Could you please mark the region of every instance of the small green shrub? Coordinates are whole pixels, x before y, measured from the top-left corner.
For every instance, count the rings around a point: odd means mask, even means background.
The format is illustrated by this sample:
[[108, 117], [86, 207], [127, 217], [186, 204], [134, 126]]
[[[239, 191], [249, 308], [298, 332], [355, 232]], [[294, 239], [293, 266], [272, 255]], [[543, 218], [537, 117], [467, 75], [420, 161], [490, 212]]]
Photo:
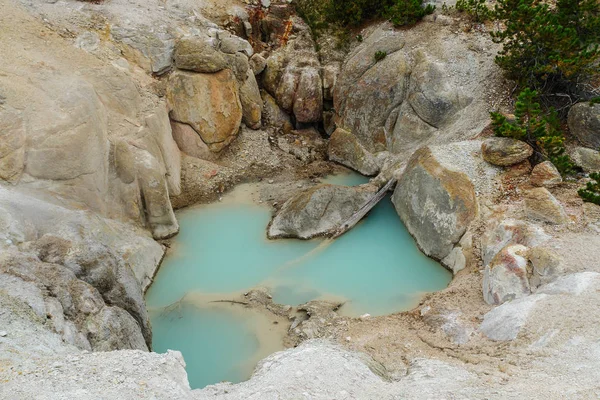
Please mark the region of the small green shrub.
[[387, 52], [383, 51], [378, 51], [374, 54], [374, 58], [376, 62], [377, 62], [381, 61], [387, 57]]
[[496, 42], [503, 42], [503, 47], [496, 59], [497, 64], [507, 72], [511, 78], [516, 80], [522, 88], [529, 87], [537, 90], [544, 95], [569, 95], [576, 98], [586, 97], [581, 83], [587, 83], [598, 71], [598, 63], [600, 57], [600, 3], [596, 0], [557, 0], [554, 6], [539, 0], [498, 0], [494, 16], [504, 23], [504, 29], [491, 34]]
[[584, 201], [593, 203], [600, 206], [600, 172], [596, 173], [591, 173], [589, 177], [593, 179], [593, 182], [588, 182], [585, 188], [580, 189], [578, 192], [579, 195]]
[[485, 0], [458, 0], [455, 7], [457, 11], [466, 13], [471, 19], [475, 22], [481, 23], [493, 18], [493, 10], [488, 7]]
[[403, 26], [416, 23], [424, 16], [433, 12], [436, 8], [431, 5], [423, 6], [423, 0], [295, 0], [294, 4], [298, 13], [311, 28], [314, 33], [333, 26], [342, 27], [356, 27], [369, 20], [380, 18], [388, 19], [396, 26]]
[[435, 12], [435, 6], [428, 4], [423, 8], [423, 0], [397, 0], [385, 10], [385, 17], [389, 19], [395, 26], [400, 26], [413, 25], [425, 16]]
[[553, 110], [546, 114], [542, 114], [541, 106], [537, 101], [538, 96], [537, 92], [527, 88], [520, 93], [515, 107], [515, 121], [510, 121], [502, 114], [493, 112], [491, 115], [494, 131], [497, 136], [512, 138], [525, 141], [533, 147], [538, 158], [549, 159], [563, 175], [573, 172], [574, 165], [566, 153], [564, 145], [564, 136], [557, 113]]

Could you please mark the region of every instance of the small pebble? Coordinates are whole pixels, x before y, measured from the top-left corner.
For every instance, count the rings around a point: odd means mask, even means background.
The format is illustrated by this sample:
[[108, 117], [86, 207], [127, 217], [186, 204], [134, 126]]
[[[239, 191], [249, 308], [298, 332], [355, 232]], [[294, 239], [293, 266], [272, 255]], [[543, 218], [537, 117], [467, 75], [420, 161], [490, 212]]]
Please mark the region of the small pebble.
[[5, 331], [0, 331], [0, 337], [5, 337], [7, 336], [7, 332]]

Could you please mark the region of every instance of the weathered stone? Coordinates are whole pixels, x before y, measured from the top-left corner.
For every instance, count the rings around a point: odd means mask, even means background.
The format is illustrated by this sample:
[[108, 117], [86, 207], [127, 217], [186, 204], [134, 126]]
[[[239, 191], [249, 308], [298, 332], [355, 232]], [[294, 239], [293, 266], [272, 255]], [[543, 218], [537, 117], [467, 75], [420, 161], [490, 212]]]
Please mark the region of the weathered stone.
[[239, 92], [243, 115], [243, 121], [250, 129], [260, 129], [262, 122], [262, 115], [263, 103], [260, 91], [254, 73], [250, 70], [247, 71], [247, 79], [241, 87]]
[[525, 194], [525, 208], [528, 219], [529, 218], [555, 224], [562, 224], [567, 223], [569, 219], [563, 207], [557, 199], [545, 188], [538, 188], [527, 191]]
[[584, 172], [589, 173], [600, 171], [600, 152], [589, 148], [583, 147], [576, 147], [569, 152], [570, 156], [576, 165], [580, 166]]
[[224, 56], [227, 61], [229, 67], [233, 73], [240, 85], [246, 81], [247, 74], [250, 69], [248, 58], [244, 54], [240, 53], [235, 53], [233, 54], [224, 54]]
[[568, 115], [568, 123], [571, 134], [577, 137], [584, 146], [597, 150], [600, 148], [600, 104], [578, 103], [571, 108]]
[[[406, 96], [406, 91], [410, 74], [410, 66], [405, 55], [401, 51], [390, 55], [380, 62], [372, 66], [362, 75], [352, 82], [348, 82], [348, 76], [356, 73], [347, 70], [355, 63], [351, 60], [346, 63], [342, 72], [335, 90], [334, 101], [334, 107], [338, 115], [337, 125], [353, 133], [369, 151], [380, 151], [386, 149], [386, 137], [384, 127], [388, 118], [394, 109], [402, 104]], [[362, 58], [362, 52], [356, 56]], [[371, 49], [372, 54], [377, 50]]]
[[446, 78], [447, 73], [441, 64], [433, 62], [423, 53], [417, 53], [418, 61], [411, 74], [411, 91], [408, 96], [408, 100], [412, 108], [420, 118], [428, 124], [436, 128], [440, 128], [461, 109], [467, 104], [462, 104], [471, 100], [461, 98], [461, 97], [456, 89], [451, 87]]
[[259, 54], [255, 54], [250, 58], [249, 63], [250, 67], [256, 76], [260, 74], [265, 70], [267, 63], [266, 59], [261, 55]]
[[350, 187], [331, 185], [319, 185], [296, 195], [286, 202], [271, 222], [268, 231], [268, 238], [294, 238], [307, 239], [326, 234], [339, 226], [354, 214], [373, 195], [377, 188], [371, 187]]
[[562, 177], [560, 173], [553, 164], [549, 161], [545, 161], [535, 166], [532, 171], [530, 179], [531, 184], [535, 186], [542, 187], [553, 187], [559, 184], [563, 181]]
[[532, 288], [536, 288], [549, 283], [556, 279], [563, 272], [562, 261], [560, 256], [553, 251], [549, 249], [541, 247], [534, 247], [527, 252], [527, 257], [532, 267], [532, 273], [529, 282]]
[[303, 123], [309, 123], [321, 121], [322, 117], [323, 103], [322, 82], [318, 69], [306, 69], [301, 74], [298, 80], [297, 87], [293, 104], [293, 112], [298, 122]]
[[542, 228], [520, 220], [505, 220], [485, 232], [482, 239], [482, 257], [484, 265], [489, 264], [503, 248], [509, 245], [519, 244], [530, 248], [541, 245], [551, 239], [551, 236], [547, 235]]
[[325, 100], [333, 100], [333, 95], [335, 88], [336, 83], [341, 70], [341, 67], [339, 63], [333, 63], [324, 66], [322, 71], [323, 77], [323, 96]]
[[174, 58], [176, 68], [202, 73], [213, 73], [218, 72], [228, 67], [227, 61], [221, 52], [215, 49], [209, 39], [197, 37], [186, 37], [178, 41], [175, 47]]
[[304, 123], [318, 122], [322, 119], [323, 103], [322, 81], [320, 75], [320, 64], [313, 40], [309, 29], [305, 25], [303, 30], [286, 45], [275, 51], [267, 60], [267, 64], [263, 78], [263, 83], [266, 90], [277, 100], [277, 104], [286, 111], [295, 114], [298, 121]]
[[491, 340], [500, 341], [510, 341], [516, 339], [523, 326], [526, 324], [529, 316], [539, 301], [545, 299], [548, 295], [536, 294], [505, 303], [493, 309], [485, 315], [479, 330]]
[[526, 143], [515, 139], [508, 138], [494, 137], [484, 141], [482, 145], [482, 155], [485, 160], [493, 165], [502, 166], [509, 166], [520, 163], [530, 157], [533, 153], [533, 148]]
[[200, 136], [191, 126], [173, 121], [171, 123], [173, 137], [179, 148], [184, 153], [193, 157], [205, 160], [211, 160], [215, 158], [215, 154], [211, 152], [208, 146], [202, 140]]
[[290, 116], [283, 111], [279, 106], [274, 98], [265, 91], [260, 92], [264, 103], [264, 107], [263, 112], [265, 120], [269, 125], [281, 130], [285, 134], [290, 134], [294, 127], [291, 120]]
[[230, 70], [224, 70], [213, 74], [198, 74], [183, 72], [176, 72], [169, 78], [168, 98], [172, 108], [171, 116], [175, 121], [188, 124], [197, 132], [213, 152], [218, 152], [231, 143], [237, 135], [242, 118], [242, 109], [234, 76]]
[[146, 219], [155, 239], [165, 239], [174, 236], [179, 230], [179, 225], [173, 211], [170, 200], [167, 185], [164, 179], [164, 171], [158, 161], [148, 152], [142, 149], [134, 148], [133, 152], [135, 159], [135, 163], [136, 173], [145, 208], [145, 213]]
[[415, 238], [419, 246], [425, 254], [439, 260], [444, 259], [452, 250], [454, 246], [462, 237], [478, 213], [478, 205], [473, 184], [466, 174], [450, 170], [441, 165], [436, 159], [429, 148], [422, 148], [415, 153], [409, 162], [396, 187], [392, 199], [398, 213], [409, 231]]
[[509, 245], [499, 252], [489, 264], [485, 267], [483, 279], [483, 296], [485, 301], [489, 304], [500, 304], [530, 294], [530, 285], [527, 276], [527, 261], [526, 257], [528, 249], [524, 246], [518, 245]]
[[371, 176], [378, 174], [380, 168], [374, 155], [369, 152], [359, 143], [357, 137], [342, 129], [337, 128], [330, 138], [328, 148], [328, 155], [330, 160], [340, 163], [359, 172], [364, 175]]
[[144, 69], [156, 74], [162, 74], [168, 71], [171, 66], [175, 44], [174, 36], [163, 26], [151, 26], [143, 24], [127, 24], [122, 25], [113, 25], [109, 27], [109, 32], [116, 42], [120, 42], [126, 45], [123, 50], [128, 59], [133, 60]]

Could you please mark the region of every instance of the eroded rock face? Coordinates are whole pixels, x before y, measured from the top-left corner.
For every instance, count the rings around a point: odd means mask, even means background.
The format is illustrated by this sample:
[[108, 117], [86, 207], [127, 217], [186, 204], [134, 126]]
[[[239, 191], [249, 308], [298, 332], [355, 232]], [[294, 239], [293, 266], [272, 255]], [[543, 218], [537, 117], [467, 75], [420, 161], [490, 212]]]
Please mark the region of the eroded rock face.
[[[75, 274], [67, 268], [56, 264], [43, 263], [36, 258], [12, 252], [6, 252], [2, 254], [0, 277], [13, 276], [22, 282], [31, 283], [40, 288], [46, 288], [47, 292], [39, 297], [20, 297], [26, 301], [33, 301], [32, 305], [41, 313], [40, 317], [52, 320], [54, 330], [59, 333], [70, 343], [83, 349], [102, 351], [121, 349], [133, 349], [148, 350], [139, 326], [132, 316], [121, 308], [107, 306], [99, 292], [92, 286], [76, 278]], [[19, 285], [2, 285], [9, 293], [19, 297]]]
[[240, 89], [239, 93], [242, 109], [243, 121], [250, 129], [260, 129], [262, 122], [262, 117], [263, 103], [260, 91], [254, 73], [249, 69], [247, 73], [247, 77]]
[[568, 116], [568, 121], [570, 132], [578, 138], [584, 146], [597, 150], [600, 146], [600, 104], [592, 105], [588, 103], [580, 103], [571, 107]]
[[311, 35], [310, 31], [302, 22], [294, 20], [299, 26], [297, 36], [284, 46], [274, 52], [267, 60], [267, 64], [264, 72], [263, 83], [266, 90], [276, 99], [279, 106], [289, 113], [293, 113], [297, 121], [301, 123], [311, 123], [321, 121], [323, 109], [323, 91], [320, 73], [320, 64]]
[[24, 169], [26, 132], [23, 120], [19, 113], [15, 110], [8, 110], [4, 112], [0, 111], [0, 179], [12, 183], [18, 182]]
[[331, 185], [319, 185], [296, 195], [286, 202], [271, 222], [268, 231], [268, 238], [294, 238], [307, 239], [326, 234], [338, 227], [355, 213], [376, 192], [377, 188], [368, 186], [364, 187], [350, 187]]
[[531, 184], [535, 186], [542, 187], [553, 187], [559, 185], [563, 181], [562, 177], [560, 173], [553, 164], [549, 161], [545, 161], [535, 166], [532, 171], [530, 179]]
[[380, 169], [379, 164], [375, 156], [366, 150], [360, 143], [356, 137], [349, 132], [339, 128], [331, 135], [328, 146], [328, 155], [330, 160], [338, 162], [359, 172], [364, 175], [371, 176], [376, 175]]
[[525, 197], [525, 208], [528, 218], [529, 218], [546, 222], [553, 224], [562, 224], [567, 223], [569, 219], [562, 205], [546, 188], [536, 188], [526, 192]]
[[187, 124], [194, 129], [213, 152], [218, 152], [231, 143], [237, 135], [242, 118], [242, 106], [239, 99], [239, 94], [235, 78], [231, 70], [225, 70], [212, 74], [200, 74], [178, 71], [171, 75], [167, 94], [172, 109], [171, 118], [176, 121]]
[[525, 142], [510, 138], [494, 137], [484, 141], [482, 145], [482, 157], [488, 162], [494, 165], [501, 166], [509, 166], [517, 164], [529, 158], [533, 153], [533, 148]]
[[530, 293], [530, 287], [527, 275], [527, 247], [520, 245], [509, 245], [499, 252], [489, 264], [485, 268], [483, 280], [483, 296], [485, 301], [489, 304], [501, 304], [507, 301], [525, 296]]
[[473, 184], [466, 174], [445, 168], [438, 162], [429, 148], [422, 148], [415, 153], [409, 162], [396, 187], [392, 199], [398, 213], [424, 253], [436, 259], [441, 260], [450, 254], [454, 245], [459, 242], [478, 212], [478, 205]]

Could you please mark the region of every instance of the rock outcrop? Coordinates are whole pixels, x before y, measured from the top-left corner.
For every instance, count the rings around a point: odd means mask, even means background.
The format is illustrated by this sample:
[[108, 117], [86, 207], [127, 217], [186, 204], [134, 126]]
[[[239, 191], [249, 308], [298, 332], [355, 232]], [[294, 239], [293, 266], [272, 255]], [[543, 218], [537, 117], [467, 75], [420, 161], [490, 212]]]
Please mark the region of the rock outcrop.
[[267, 58], [263, 78], [264, 87], [277, 101], [278, 105], [287, 112], [294, 115], [296, 120], [301, 123], [311, 123], [321, 121], [323, 110], [323, 90], [320, 72], [320, 64], [310, 30], [302, 21], [294, 18], [290, 21], [296, 28], [296, 36], [285, 45], [276, 50]]
[[346, 221], [350, 217], [373, 196], [378, 188], [369, 186], [359, 187], [350, 187], [331, 185], [319, 185], [295, 195], [285, 203], [269, 225], [268, 232], [268, 238], [293, 238], [308, 239], [318, 236], [326, 235]]
[[577, 137], [584, 146], [597, 150], [600, 148], [600, 104], [595, 104], [593, 105], [585, 102], [574, 105], [569, 111], [568, 118], [568, 123], [570, 131], [573, 135]]

